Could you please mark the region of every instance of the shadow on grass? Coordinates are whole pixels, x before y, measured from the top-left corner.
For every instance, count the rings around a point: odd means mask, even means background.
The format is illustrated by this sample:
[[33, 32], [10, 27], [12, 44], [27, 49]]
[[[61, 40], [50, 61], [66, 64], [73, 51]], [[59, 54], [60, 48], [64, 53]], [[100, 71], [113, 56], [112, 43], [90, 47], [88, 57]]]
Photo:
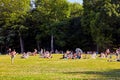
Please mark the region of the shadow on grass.
[[[70, 74], [74, 76], [75, 75], [85, 74], [89, 76], [91, 75], [91, 76], [95, 75], [98, 76], [96, 75], [101, 76], [100, 79], [103, 78], [108, 80], [109, 79], [116, 80], [120, 80], [120, 69], [113, 69], [115, 70], [103, 71], [87, 71], [73, 72], [62, 72], [65, 74]], [[95, 77], [95, 79], [96, 79], [96, 78]], [[98, 77], [98, 79], [99, 79], [99, 78]]]

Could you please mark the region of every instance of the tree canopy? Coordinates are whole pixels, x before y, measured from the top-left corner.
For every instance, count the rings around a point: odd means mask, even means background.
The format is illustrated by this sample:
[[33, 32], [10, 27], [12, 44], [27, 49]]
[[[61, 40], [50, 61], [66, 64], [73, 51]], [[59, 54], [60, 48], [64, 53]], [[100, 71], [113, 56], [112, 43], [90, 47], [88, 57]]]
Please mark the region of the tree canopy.
[[118, 0], [83, 0], [83, 4], [75, 3], [71, 3], [66, 0], [33, 0], [32, 4], [31, 5], [31, 0], [0, 0], [0, 46], [1, 52], [6, 52], [6, 49], [10, 47], [16, 49], [17, 51], [22, 53], [28, 51], [32, 51], [36, 47], [39, 51], [41, 47], [42, 48], [49, 50], [56, 50], [54, 49], [63, 50], [73, 50], [78, 47], [86, 51], [89, 50], [102, 51], [106, 48], [115, 48], [120, 46], [120, 16], [120, 1]]

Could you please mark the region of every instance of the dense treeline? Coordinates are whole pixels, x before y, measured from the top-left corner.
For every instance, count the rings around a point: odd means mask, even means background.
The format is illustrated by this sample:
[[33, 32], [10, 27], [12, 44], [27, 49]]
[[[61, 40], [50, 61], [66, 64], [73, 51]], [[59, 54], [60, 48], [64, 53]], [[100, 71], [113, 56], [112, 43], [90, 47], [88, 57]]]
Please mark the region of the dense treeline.
[[118, 0], [84, 0], [83, 7], [84, 7], [84, 11], [82, 23], [82, 27], [84, 27], [84, 30], [88, 32], [91, 36], [89, 37], [91, 37], [94, 44], [97, 48], [97, 50], [104, 50], [106, 48], [114, 48], [120, 46], [120, 22], [119, 24], [120, 18], [120, 1]]
[[68, 50], [73, 50], [78, 47], [86, 51], [89, 50], [96, 50], [100, 51], [103, 50], [108, 47], [113, 49], [120, 46], [120, 1], [118, 0], [84, 0], [82, 5], [78, 3], [71, 3], [66, 0], [19, 0], [21, 1], [15, 0], [0, 0], [0, 51], [4, 54], [9, 47], [16, 49], [16, 51], [23, 53], [25, 51], [33, 51], [34, 48], [37, 48], [39, 50], [42, 48], [49, 50], [53, 50], [52, 51], [56, 49], [61, 50], [65, 50], [70, 49]]

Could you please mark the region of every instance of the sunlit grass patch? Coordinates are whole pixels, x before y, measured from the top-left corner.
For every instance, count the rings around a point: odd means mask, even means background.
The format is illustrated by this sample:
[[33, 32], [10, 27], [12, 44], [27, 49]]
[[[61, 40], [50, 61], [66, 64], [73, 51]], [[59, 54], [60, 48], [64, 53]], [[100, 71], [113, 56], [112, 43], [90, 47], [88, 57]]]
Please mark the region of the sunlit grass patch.
[[89, 59], [59, 59], [63, 56], [60, 54], [53, 54], [53, 58], [49, 59], [40, 58], [39, 55], [35, 56], [31, 56], [27, 59], [21, 59], [20, 56], [22, 55], [17, 55], [15, 58], [14, 64], [11, 64], [10, 60], [10, 56], [8, 55], [1, 55], [0, 58], [0, 80], [87, 80], [85, 79], [90, 80], [94, 79], [99, 80], [108, 80], [110, 79], [115, 80], [119, 80], [120, 78], [120, 66], [119, 68], [120, 62], [108, 62], [107, 59], [103, 59], [99, 58], [95, 59], [91, 59], [89, 55]]

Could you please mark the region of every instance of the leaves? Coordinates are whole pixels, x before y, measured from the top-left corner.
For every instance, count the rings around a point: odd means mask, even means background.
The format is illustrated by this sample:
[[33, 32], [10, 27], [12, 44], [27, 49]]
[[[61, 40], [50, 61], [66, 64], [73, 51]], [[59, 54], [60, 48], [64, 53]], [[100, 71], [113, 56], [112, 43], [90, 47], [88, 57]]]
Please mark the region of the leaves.
[[97, 0], [92, 1], [94, 0], [87, 1], [89, 0], [85, 0], [84, 3], [84, 12], [82, 20], [82, 25], [86, 28], [83, 28], [87, 31], [89, 31], [88, 34], [90, 33], [92, 37], [93, 40], [96, 44], [97, 45], [102, 48], [106, 47], [110, 47], [112, 45], [107, 45], [112, 43], [112, 38], [114, 26], [114, 22], [115, 18], [117, 18], [119, 14], [118, 7], [119, 4], [118, 3], [114, 3], [118, 1], [114, 1], [112, 2], [111, 0], [107, 0], [103, 1]]

